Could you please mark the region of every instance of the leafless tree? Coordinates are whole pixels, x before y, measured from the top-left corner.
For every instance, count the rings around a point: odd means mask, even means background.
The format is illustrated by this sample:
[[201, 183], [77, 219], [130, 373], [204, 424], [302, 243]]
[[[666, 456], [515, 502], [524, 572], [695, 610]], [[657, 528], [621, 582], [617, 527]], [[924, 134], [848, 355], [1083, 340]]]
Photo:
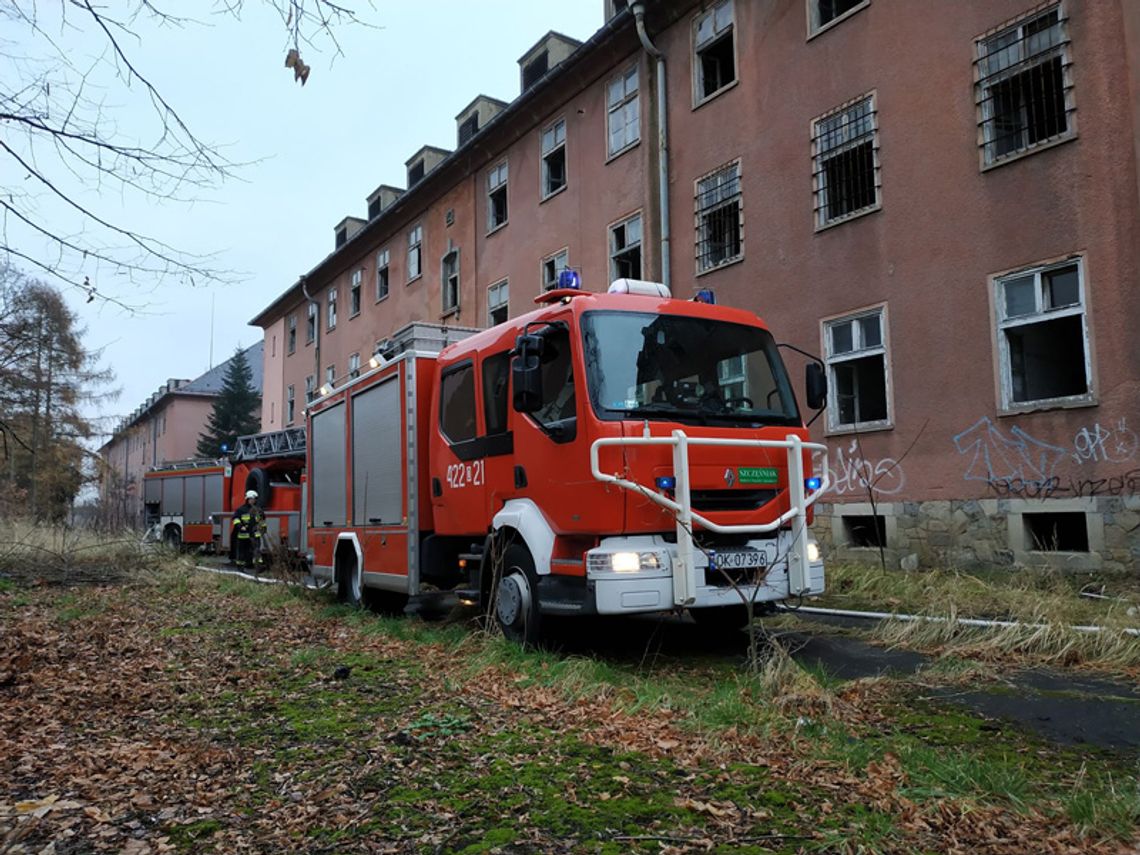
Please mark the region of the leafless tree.
[[[237, 25], [246, 6], [269, 6], [281, 17], [282, 54], [295, 79], [303, 84], [311, 71], [301, 57], [306, 49], [326, 43], [339, 55], [338, 27], [353, 24], [369, 25], [350, 7], [326, 0], [219, 0], [190, 6], [170, 0], [127, 0], [113, 5], [90, 0], [8, 0], [0, 5], [0, 260], [19, 265], [61, 285], [85, 291], [89, 301], [100, 299], [128, 307], [118, 290], [101, 283], [113, 275], [135, 286], [174, 281], [190, 284], [233, 278], [208, 256], [190, 254], [148, 233], [140, 223], [124, 221], [117, 212], [123, 198], [191, 202], [232, 176], [239, 166], [225, 157], [217, 146], [201, 138], [138, 60], [141, 35], [149, 25], [192, 27], [204, 22], [168, 11], [166, 5], [195, 9], [195, 15], [228, 17]], [[138, 98], [146, 106], [143, 122], [127, 121], [122, 106]]]

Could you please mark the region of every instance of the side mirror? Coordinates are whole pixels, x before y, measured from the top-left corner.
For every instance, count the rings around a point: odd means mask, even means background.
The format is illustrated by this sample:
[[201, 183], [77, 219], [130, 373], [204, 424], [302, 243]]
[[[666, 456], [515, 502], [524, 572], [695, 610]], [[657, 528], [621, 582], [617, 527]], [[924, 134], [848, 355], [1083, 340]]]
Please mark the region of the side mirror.
[[540, 362], [542, 347], [542, 337], [532, 335], [522, 335], [516, 341], [516, 355], [511, 364], [513, 393], [512, 402], [515, 411], [523, 413], [533, 413], [542, 406], [542, 378]]
[[828, 389], [827, 378], [823, 367], [819, 362], [807, 363], [805, 370], [805, 377], [806, 397], [808, 408], [815, 410], [821, 410], [826, 406]]

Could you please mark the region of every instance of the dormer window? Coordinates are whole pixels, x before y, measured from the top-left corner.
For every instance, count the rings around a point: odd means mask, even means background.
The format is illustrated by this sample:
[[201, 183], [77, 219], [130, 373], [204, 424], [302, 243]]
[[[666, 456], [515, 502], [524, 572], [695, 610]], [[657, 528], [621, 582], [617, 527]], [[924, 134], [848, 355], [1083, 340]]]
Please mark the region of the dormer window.
[[408, 169], [408, 186], [410, 187], [422, 180], [425, 174], [425, 167], [424, 160], [421, 158], [411, 165]]
[[458, 144], [461, 146], [473, 137], [479, 129], [479, 117], [478, 112], [474, 112], [461, 122], [458, 127]]
[[336, 230], [335, 235], [335, 247], [338, 249], [346, 244], [347, 240], [347, 228], [341, 228]]
[[379, 215], [382, 209], [381, 199], [377, 197], [370, 202], [368, 206], [368, 217], [370, 221]]
[[530, 88], [542, 78], [547, 72], [549, 68], [549, 52], [544, 50], [524, 66], [522, 72], [522, 88], [524, 91]]

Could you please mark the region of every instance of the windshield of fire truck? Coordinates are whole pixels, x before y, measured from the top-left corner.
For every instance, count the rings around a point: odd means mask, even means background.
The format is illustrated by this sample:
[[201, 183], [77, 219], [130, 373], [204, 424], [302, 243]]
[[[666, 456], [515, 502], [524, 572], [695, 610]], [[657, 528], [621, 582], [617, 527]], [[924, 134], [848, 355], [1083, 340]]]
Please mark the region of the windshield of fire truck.
[[626, 418], [667, 419], [705, 424], [734, 423], [797, 425], [801, 423], [791, 386], [771, 334], [761, 328], [698, 317], [626, 312], [598, 311], [583, 315], [584, 350], [589, 393], [595, 412], [602, 418]]

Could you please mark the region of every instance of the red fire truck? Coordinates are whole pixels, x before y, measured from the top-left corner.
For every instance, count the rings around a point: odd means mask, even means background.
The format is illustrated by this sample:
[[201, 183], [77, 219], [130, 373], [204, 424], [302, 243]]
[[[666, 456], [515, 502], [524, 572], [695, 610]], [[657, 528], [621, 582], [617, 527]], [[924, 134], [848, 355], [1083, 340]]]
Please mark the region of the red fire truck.
[[[709, 302], [673, 299], [658, 283], [619, 280], [604, 294], [562, 288], [542, 294], [539, 309], [451, 344], [411, 334], [402, 351], [314, 401], [307, 411], [309, 438], [306, 494], [309, 559], [315, 576], [334, 583], [342, 602], [446, 590], [490, 608], [508, 637], [526, 643], [537, 640], [544, 615], [646, 613], [687, 608], [697, 621], [743, 622], [743, 596], [763, 605], [824, 590], [823, 562], [808, 529], [812, 504], [827, 487], [826, 446], [810, 442], [776, 343], [763, 321], [753, 314]], [[819, 409], [827, 395], [822, 367], [813, 362], [807, 369], [808, 405]]]
[[301, 546], [301, 482], [305, 456], [305, 433], [303, 428], [291, 428], [281, 431], [240, 437], [228, 458], [180, 461], [157, 466], [144, 475], [144, 503], [146, 528], [157, 538], [173, 547], [194, 546], [210, 551], [228, 551], [233, 511], [244, 503], [246, 490], [258, 491], [259, 502], [266, 514], [267, 534], [270, 544], [280, 543], [297, 551]]

